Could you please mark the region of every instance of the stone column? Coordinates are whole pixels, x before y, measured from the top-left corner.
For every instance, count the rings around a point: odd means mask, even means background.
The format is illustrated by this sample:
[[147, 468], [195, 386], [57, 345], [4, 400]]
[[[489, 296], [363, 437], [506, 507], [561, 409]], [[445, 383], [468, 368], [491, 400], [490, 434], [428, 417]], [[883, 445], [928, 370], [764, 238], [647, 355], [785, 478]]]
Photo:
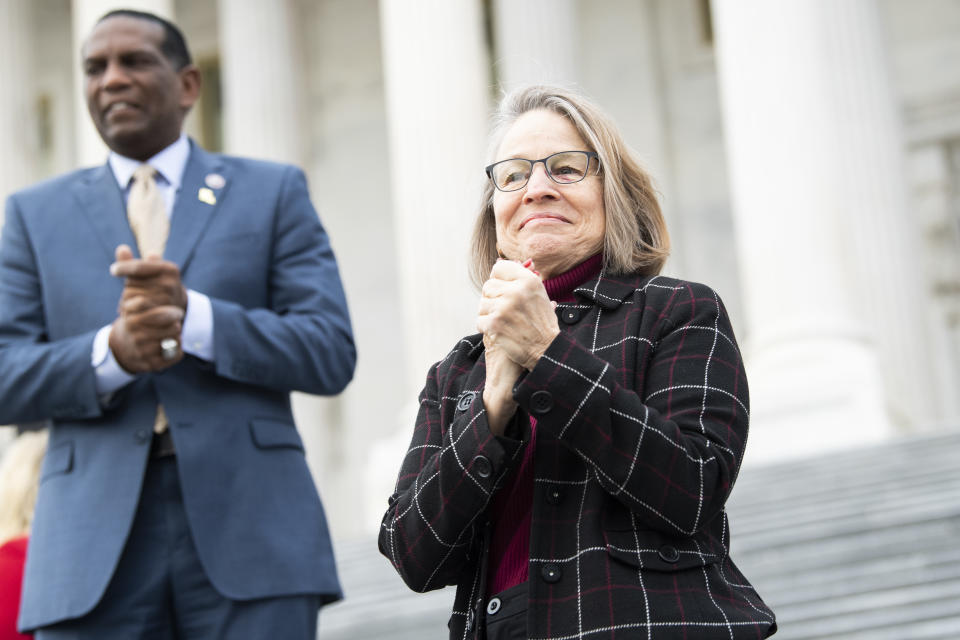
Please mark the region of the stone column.
[[501, 87], [508, 90], [525, 83], [545, 83], [569, 86], [578, 80], [579, 43], [575, 0], [495, 0], [493, 9], [495, 50], [494, 63]]
[[172, 20], [174, 0], [71, 0], [73, 26], [75, 83], [77, 100], [75, 128], [76, 162], [78, 166], [88, 166], [101, 164], [106, 160], [107, 150], [90, 119], [85, 100], [85, 82], [82, 70], [81, 48], [95, 25], [98, 19], [111, 10], [125, 8], [149, 12]]
[[755, 458], [809, 452], [881, 439], [892, 433], [893, 425], [919, 421], [924, 416], [923, 321], [918, 317], [917, 284], [910, 276], [909, 257], [914, 254], [912, 232], [905, 220], [900, 143], [893, 99], [887, 83], [876, 4], [870, 0], [784, 0], [775, 4], [759, 0], [718, 0], [713, 4], [719, 74], [748, 332], [745, 345], [753, 408], [751, 440]]
[[478, 297], [467, 276], [469, 240], [483, 185], [486, 126], [491, 100], [484, 47], [481, 3], [476, 0], [380, 0], [381, 34], [392, 190], [392, 203], [398, 261], [396, 274], [402, 311], [400, 318], [384, 317], [385, 329], [395, 333], [404, 362], [393, 383], [401, 386], [407, 404], [393, 416], [393, 437], [378, 441], [368, 452], [366, 511], [383, 513], [383, 490], [394, 485], [396, 473], [410, 439], [418, 407], [417, 398], [430, 364], [442, 358], [462, 336], [475, 332]]
[[[31, 65], [30, 38], [32, 27], [29, 15], [29, 7], [26, 0], [7, 0], [0, 3], [0, 82], [6, 89], [0, 92], [0, 133], [4, 142], [4, 149], [0, 156], [0, 202], [5, 202], [8, 195], [27, 184], [31, 179], [32, 153], [36, 145], [31, 135], [35, 130], [31, 109], [31, 102], [33, 95]], [[0, 205], [0, 225], [3, 221], [3, 207]]]
[[224, 147], [230, 153], [302, 165], [304, 132], [301, 116], [302, 87], [306, 68], [299, 44], [299, 24], [295, 4], [288, 0], [265, 2], [261, 0], [218, 0], [221, 50], [221, 70], [223, 101]]
[[410, 366], [405, 381], [414, 397], [422, 385], [429, 364], [443, 357], [460, 336], [475, 332], [477, 296], [467, 277], [468, 244], [483, 184], [486, 123], [490, 105], [480, 3], [475, 1], [419, 0], [380, 0], [381, 23], [393, 198], [403, 310], [402, 329]]

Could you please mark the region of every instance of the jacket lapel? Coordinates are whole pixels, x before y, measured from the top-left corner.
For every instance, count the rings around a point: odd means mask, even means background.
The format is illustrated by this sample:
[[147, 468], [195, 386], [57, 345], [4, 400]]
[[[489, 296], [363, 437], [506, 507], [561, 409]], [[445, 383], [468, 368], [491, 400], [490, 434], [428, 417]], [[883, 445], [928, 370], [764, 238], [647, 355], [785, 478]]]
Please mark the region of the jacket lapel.
[[202, 149], [191, 140], [191, 149], [180, 190], [177, 195], [172, 214], [170, 231], [164, 254], [165, 259], [176, 263], [182, 273], [186, 270], [198, 242], [218, 208], [223, 195], [229, 187], [229, 177], [226, 172], [226, 168], [218, 157], [208, 153]]
[[605, 270], [597, 277], [586, 282], [574, 290], [575, 294], [591, 301], [606, 310], [612, 310], [618, 308], [637, 288], [635, 278], [629, 276], [621, 278], [606, 275]]
[[110, 257], [114, 256], [117, 244], [128, 244], [136, 254], [136, 242], [126, 217], [126, 210], [121, 189], [107, 164], [90, 170], [81, 180], [74, 183], [72, 190], [84, 214], [95, 230], [98, 238]]

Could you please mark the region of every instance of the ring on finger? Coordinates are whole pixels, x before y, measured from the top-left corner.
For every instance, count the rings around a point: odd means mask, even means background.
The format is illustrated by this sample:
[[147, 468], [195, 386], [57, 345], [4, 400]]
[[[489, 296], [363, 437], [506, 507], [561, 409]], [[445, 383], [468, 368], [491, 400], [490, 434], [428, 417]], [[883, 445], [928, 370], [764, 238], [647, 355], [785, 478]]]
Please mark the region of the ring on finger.
[[160, 343], [161, 355], [164, 360], [172, 360], [176, 358], [179, 352], [179, 341], [175, 338], [164, 338]]

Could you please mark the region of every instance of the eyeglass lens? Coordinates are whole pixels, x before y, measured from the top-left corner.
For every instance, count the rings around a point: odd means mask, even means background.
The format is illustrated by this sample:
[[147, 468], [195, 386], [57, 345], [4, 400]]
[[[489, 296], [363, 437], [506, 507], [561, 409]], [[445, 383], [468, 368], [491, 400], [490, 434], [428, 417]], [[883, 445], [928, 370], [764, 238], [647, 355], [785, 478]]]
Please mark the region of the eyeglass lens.
[[556, 153], [544, 159], [533, 161], [519, 158], [506, 160], [495, 164], [492, 168], [492, 177], [497, 188], [503, 191], [512, 191], [521, 189], [526, 185], [531, 175], [534, 164], [538, 162], [543, 162], [549, 177], [555, 182], [562, 184], [568, 184], [580, 181], [586, 177], [589, 167], [590, 157], [587, 153], [578, 151]]

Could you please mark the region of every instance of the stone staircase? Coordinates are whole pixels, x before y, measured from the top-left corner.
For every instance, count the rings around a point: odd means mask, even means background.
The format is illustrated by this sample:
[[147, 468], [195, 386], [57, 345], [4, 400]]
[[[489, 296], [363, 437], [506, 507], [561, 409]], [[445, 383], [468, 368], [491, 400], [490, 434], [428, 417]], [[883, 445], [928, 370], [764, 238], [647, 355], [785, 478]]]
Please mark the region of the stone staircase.
[[812, 459], [745, 470], [729, 503], [733, 557], [779, 618], [778, 640], [799, 639], [900, 640], [938, 638], [960, 639], [960, 434], [906, 438], [870, 448], [835, 453]]
[[[875, 640], [960, 639], [960, 432], [898, 440], [874, 447], [827, 454], [811, 459], [744, 468], [729, 505], [733, 558], [777, 614], [780, 627], [777, 639]], [[320, 640], [438, 640], [446, 637], [446, 623], [453, 598], [453, 588], [424, 594], [410, 593], [378, 551], [374, 538], [337, 544], [338, 559], [347, 600], [325, 609], [320, 618]]]

